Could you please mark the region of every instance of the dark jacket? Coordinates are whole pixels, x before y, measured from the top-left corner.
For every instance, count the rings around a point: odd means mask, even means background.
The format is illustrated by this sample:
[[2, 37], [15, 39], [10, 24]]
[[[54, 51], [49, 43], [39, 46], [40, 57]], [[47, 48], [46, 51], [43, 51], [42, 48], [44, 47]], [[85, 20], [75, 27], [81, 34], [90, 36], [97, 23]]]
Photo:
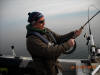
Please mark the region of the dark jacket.
[[70, 48], [67, 42], [68, 41], [64, 41], [62, 44], [61, 40], [62, 41], [66, 38], [70, 36], [71, 37], [75, 36], [74, 35], [74, 32], [71, 32], [67, 34], [63, 35], [59, 35], [51, 31], [50, 29], [46, 28], [47, 32], [43, 34], [40, 34], [52, 43], [54, 43], [54, 40], [50, 34], [47, 33], [51, 32], [57, 42], [57, 43], [51, 46], [48, 46], [48, 44], [44, 43], [40, 38], [34, 35], [31, 35], [27, 37], [26, 43], [27, 45], [27, 49], [31, 55], [34, 61], [35, 65], [35, 69], [36, 73], [35, 75], [57, 75], [57, 70], [58, 72], [57, 68], [60, 66], [58, 66], [59, 62], [57, 60], [58, 57], [63, 53]]

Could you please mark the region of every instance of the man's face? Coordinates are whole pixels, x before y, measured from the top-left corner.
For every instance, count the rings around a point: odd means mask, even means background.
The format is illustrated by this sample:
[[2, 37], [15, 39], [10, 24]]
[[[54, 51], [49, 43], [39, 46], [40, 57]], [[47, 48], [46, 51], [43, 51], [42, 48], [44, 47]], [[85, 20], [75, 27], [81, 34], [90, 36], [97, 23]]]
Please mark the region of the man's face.
[[44, 29], [45, 22], [44, 17], [42, 17], [37, 21], [36, 22], [33, 26], [35, 28]]

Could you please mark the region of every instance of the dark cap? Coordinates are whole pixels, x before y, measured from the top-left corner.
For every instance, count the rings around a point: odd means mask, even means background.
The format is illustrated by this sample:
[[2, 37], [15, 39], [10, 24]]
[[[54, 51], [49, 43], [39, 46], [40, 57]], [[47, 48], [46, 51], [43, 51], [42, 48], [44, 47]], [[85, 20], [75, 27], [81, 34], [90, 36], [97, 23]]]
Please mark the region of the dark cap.
[[29, 11], [28, 16], [29, 14], [28, 21], [30, 23], [34, 21], [36, 21], [42, 17], [43, 17], [43, 14], [39, 12], [32, 12], [30, 13]]

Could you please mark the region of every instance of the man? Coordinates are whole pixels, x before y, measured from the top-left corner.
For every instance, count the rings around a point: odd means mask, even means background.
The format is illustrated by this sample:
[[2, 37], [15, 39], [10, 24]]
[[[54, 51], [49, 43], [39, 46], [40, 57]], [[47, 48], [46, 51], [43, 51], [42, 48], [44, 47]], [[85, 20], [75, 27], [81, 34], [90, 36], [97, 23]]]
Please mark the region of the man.
[[[64, 35], [59, 35], [55, 33], [49, 29], [44, 27], [45, 23], [45, 20], [43, 15], [41, 14], [43, 13], [37, 12], [33, 12], [28, 14], [29, 15], [28, 19], [29, 25], [26, 26], [27, 30], [27, 36], [26, 34], [27, 39], [26, 41], [27, 45], [27, 49], [31, 55], [34, 61], [35, 65], [35, 71], [34, 75], [57, 75], [58, 71], [59, 63], [57, 60], [58, 57], [67, 50], [74, 46], [75, 42], [74, 43], [74, 38], [75, 38], [81, 34], [82, 30], [83, 29], [76, 30]], [[69, 41], [64, 40], [68, 38], [69, 38], [69, 34], [70, 35], [70, 39], [67, 40]]]

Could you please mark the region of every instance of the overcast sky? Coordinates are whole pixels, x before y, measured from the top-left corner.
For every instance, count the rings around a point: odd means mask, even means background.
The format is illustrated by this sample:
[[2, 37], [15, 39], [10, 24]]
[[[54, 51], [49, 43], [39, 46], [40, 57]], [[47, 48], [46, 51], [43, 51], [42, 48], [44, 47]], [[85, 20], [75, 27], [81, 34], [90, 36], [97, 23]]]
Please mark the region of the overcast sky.
[[[19, 23], [19, 25], [23, 23], [26, 24], [27, 24], [28, 12], [39, 11], [43, 13], [46, 18], [46, 23], [48, 27], [49, 25], [47, 24], [54, 24], [54, 26], [57, 19], [58, 19], [63, 20], [61, 21], [63, 22], [60, 22], [60, 24], [63, 24], [63, 26], [67, 20], [67, 22], [66, 24], [70, 24], [70, 23], [69, 19], [68, 22], [67, 19], [65, 18], [69, 18], [73, 21], [74, 21], [73, 18], [75, 18], [78, 20], [79, 19], [81, 21], [80, 19], [82, 18], [83, 20], [82, 16], [86, 17], [87, 15], [87, 11], [89, 6], [93, 5], [97, 8], [100, 9], [100, 4], [99, 6], [100, 0], [0, 0], [0, 11], [1, 9], [0, 16], [0, 22], [3, 27], [5, 26], [10, 27], [8, 26], [12, 26], [8, 24]], [[96, 10], [93, 6], [93, 9], [91, 6], [91, 11], [94, 11], [95, 14]], [[77, 18], [75, 17], [79, 17], [81, 15], [81, 18]], [[66, 19], [66, 21], [65, 21], [62, 19]], [[59, 22], [59, 20], [58, 20], [58, 24]], [[23, 26], [22, 24], [21, 26]]]
[[[66, 14], [71, 13], [86, 11], [87, 11], [87, 8], [91, 5], [95, 5], [96, 7], [100, 8], [100, 7], [98, 7], [99, 5], [100, 0], [0, 0], [0, 8], [2, 11], [1, 13], [5, 15], [6, 16], [10, 15], [11, 17], [11, 13], [13, 17], [16, 16], [17, 16], [17, 17], [22, 15], [23, 12], [24, 15], [30, 11], [32, 12], [33, 11], [40, 11], [44, 13], [44, 15], [48, 16], [66, 13]], [[14, 15], [15, 14], [17, 15]]]

